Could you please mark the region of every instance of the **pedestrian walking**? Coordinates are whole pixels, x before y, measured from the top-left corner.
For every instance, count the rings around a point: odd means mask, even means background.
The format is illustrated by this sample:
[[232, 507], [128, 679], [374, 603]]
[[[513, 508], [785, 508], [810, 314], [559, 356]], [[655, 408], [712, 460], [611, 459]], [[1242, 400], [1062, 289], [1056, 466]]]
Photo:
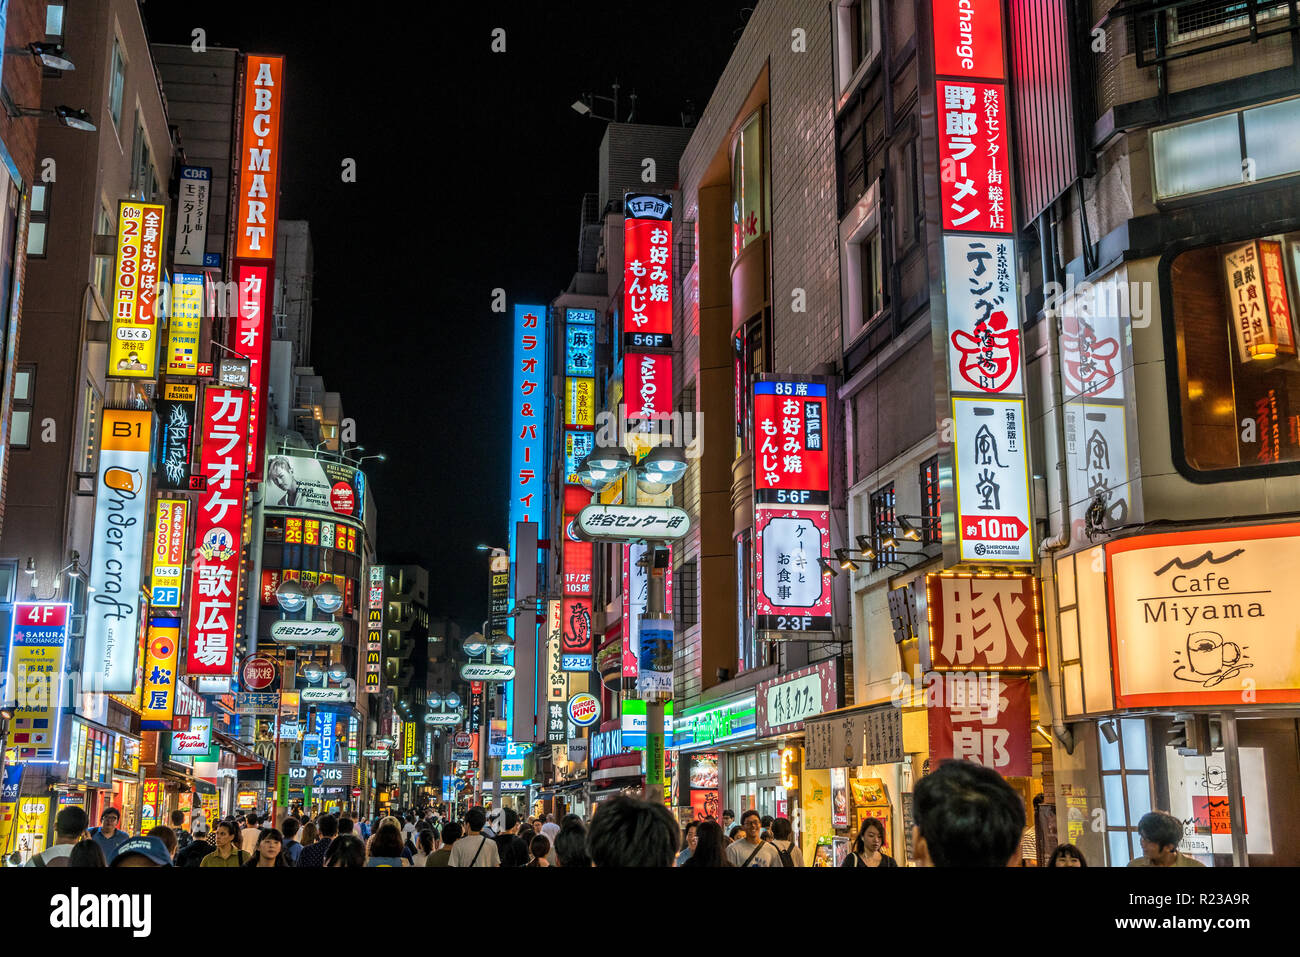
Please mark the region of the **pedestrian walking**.
[[800, 849], [793, 841], [793, 829], [789, 818], [779, 817], [773, 820], [770, 830], [772, 835], [771, 844], [777, 849], [783, 867], [803, 867], [804, 865]]
[[[63, 867], [70, 866], [70, 855], [85, 833], [89, 820], [87, 813], [81, 806], [71, 805], [61, 809], [56, 816], [55, 823], [54, 845], [29, 859], [25, 866], [30, 867]], [[98, 842], [92, 842], [93, 846], [99, 847]]]
[[884, 823], [875, 818], [868, 818], [863, 821], [856, 838], [841, 867], [897, 867], [897, 862], [881, 850], [885, 839]]
[[194, 839], [184, 826], [185, 811], [178, 809], [172, 811], [170, 815], [171, 826], [175, 835], [177, 851], [173, 858], [182, 851], [189, 847]]
[[754, 809], [744, 811], [741, 817], [741, 826], [743, 834], [726, 849], [727, 860], [735, 867], [779, 867], [783, 865], [775, 846], [761, 839], [762, 822], [759, 813]]
[[1058, 845], [1049, 859], [1048, 867], [1087, 867], [1086, 858], [1077, 846], [1069, 843]]
[[309, 844], [305, 844], [299, 858], [298, 866], [317, 868], [324, 866], [328, 851], [337, 834], [337, 822], [332, 816], [324, 815], [320, 819], [317, 825], [319, 832], [319, 839]]
[[390, 818], [380, 825], [371, 838], [367, 853], [366, 867], [401, 867], [412, 866], [404, 855], [402, 833], [394, 819]]
[[92, 867], [103, 868], [107, 867], [107, 862], [99, 845], [94, 840], [82, 840], [73, 845], [67, 859], [67, 867]]
[[545, 821], [540, 827], [539, 832], [546, 837], [552, 846], [548, 855], [548, 862], [553, 866], [557, 864], [557, 860], [555, 848], [555, 841], [561, 829], [559, 824], [555, 823], [555, 817], [553, 813], [548, 813], [545, 817]]
[[169, 858], [174, 861], [179, 844], [176, 833], [172, 828], [164, 825], [159, 825], [150, 830], [146, 836], [154, 837], [158, 837], [166, 847], [168, 851]]
[[176, 852], [175, 865], [179, 867], [200, 867], [204, 857], [215, 849], [212, 838], [213, 832], [197, 833], [189, 846]]
[[1129, 862], [1128, 867], [1205, 867], [1203, 863], [1177, 850], [1183, 836], [1183, 825], [1179, 819], [1168, 812], [1156, 810], [1144, 814], [1138, 823], [1139, 840], [1143, 855]]
[[263, 828], [260, 832], [258, 840], [253, 853], [243, 866], [248, 867], [287, 867], [292, 866], [283, 852], [284, 846], [284, 840], [282, 832], [275, 828]]
[[526, 867], [552, 867], [547, 857], [551, 850], [551, 842], [542, 833], [536, 833], [530, 841], [530, 859]]
[[428, 827], [423, 827], [418, 833], [418, 845], [417, 850], [411, 862], [414, 866], [426, 866], [429, 856], [434, 852], [436, 839], [434, 831]]
[[518, 813], [513, 808], [504, 808], [502, 818], [502, 832], [495, 838], [501, 867], [516, 867], [525, 865], [529, 858], [529, 845], [519, 836], [520, 820]]
[[567, 815], [561, 825], [561, 829], [555, 841], [556, 867], [591, 867], [593, 862], [588, 847], [588, 830], [582, 819], [575, 815]]
[[725, 838], [721, 826], [714, 821], [707, 820], [699, 823], [695, 833], [695, 847], [690, 856], [682, 863], [682, 867], [730, 867], [725, 854]]
[[914, 791], [913, 853], [922, 866], [951, 867], [1006, 867], [1019, 863], [1019, 846], [1025, 818], [1023, 802], [1019, 796], [995, 770], [964, 760], [948, 759], [917, 782]]
[[482, 807], [473, 807], [466, 814], [465, 822], [468, 833], [456, 842], [448, 862], [449, 867], [500, 867], [500, 858], [496, 843], [485, 833], [486, 813]]
[[239, 867], [246, 863], [252, 856], [238, 845], [239, 835], [238, 825], [231, 821], [220, 821], [213, 830], [214, 850], [203, 858], [200, 867]]
[[255, 852], [262, 829], [258, 827], [259, 819], [257, 814], [251, 812], [246, 815], [246, 822], [241, 833], [241, 846], [244, 851], [251, 853]]
[[110, 806], [101, 813], [100, 826], [89, 831], [90, 836], [103, 850], [106, 860], [110, 863], [120, 847], [131, 837], [117, 827], [121, 817], [119, 809]]
[[1045, 798], [1041, 794], [1035, 796], [1033, 800], [1033, 818], [1022, 833], [1021, 840], [1020, 865], [1026, 867], [1039, 867], [1036, 825], [1039, 808]]
[[332, 841], [324, 860], [324, 867], [361, 868], [366, 867], [366, 851], [365, 844], [354, 834], [344, 834], [337, 837]]
[[678, 850], [678, 828], [669, 811], [661, 804], [619, 795], [602, 804], [595, 813], [588, 838], [591, 857], [596, 867], [672, 867]]
[[129, 839], [121, 845], [109, 865], [111, 867], [173, 867], [171, 855], [160, 837], [143, 836]]
[[441, 846], [432, 853], [425, 862], [425, 867], [448, 867], [453, 847], [461, 837], [463, 832], [460, 824], [456, 822], [447, 822], [441, 829], [440, 836]]
[[282, 826], [284, 842], [284, 847], [282, 852], [291, 866], [297, 866], [303, 847], [297, 837], [301, 827], [300, 820], [291, 816], [285, 819]]
[[696, 846], [699, 822], [693, 820], [687, 823], [683, 836], [681, 849], [675, 861], [675, 866], [682, 866], [692, 855]]

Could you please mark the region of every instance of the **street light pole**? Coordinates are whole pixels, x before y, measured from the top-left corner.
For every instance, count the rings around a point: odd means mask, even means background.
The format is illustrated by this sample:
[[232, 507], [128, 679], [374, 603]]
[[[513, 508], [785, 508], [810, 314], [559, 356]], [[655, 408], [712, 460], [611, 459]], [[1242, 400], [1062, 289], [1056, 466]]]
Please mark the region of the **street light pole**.
[[[664, 804], [665, 763], [664, 756], [665, 735], [664, 730], [666, 704], [671, 698], [671, 694], [647, 692], [646, 699], [646, 771], [645, 800], [658, 804]], [[660, 617], [666, 615], [665, 602], [666, 583], [664, 570], [658, 567], [659, 542], [651, 541], [647, 543], [648, 577], [648, 588], [645, 618]]]

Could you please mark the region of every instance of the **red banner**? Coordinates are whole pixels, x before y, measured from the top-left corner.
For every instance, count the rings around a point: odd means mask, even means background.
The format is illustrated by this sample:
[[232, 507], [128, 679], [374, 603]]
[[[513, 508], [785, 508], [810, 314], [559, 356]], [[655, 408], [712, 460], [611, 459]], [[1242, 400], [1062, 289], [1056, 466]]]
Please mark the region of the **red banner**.
[[1004, 776], [1027, 777], [1032, 773], [1029, 678], [1007, 678], [994, 674], [944, 674], [941, 686], [943, 692], [929, 708], [928, 717], [930, 760], [932, 769], [945, 759], [953, 758], [970, 761], [994, 769]]
[[926, 575], [926, 590], [929, 625], [928, 649], [931, 669], [938, 671], [1036, 671], [1043, 666], [1043, 639], [1040, 624], [1038, 579], [1033, 576], [1012, 575], [982, 576], [944, 573]]
[[591, 601], [587, 598], [564, 598], [562, 609], [562, 631], [561, 648], [563, 654], [585, 654], [589, 655], [593, 653], [593, 641], [591, 621]]
[[936, 75], [967, 78], [1005, 79], [1002, 43], [1001, 0], [933, 0], [933, 25]]
[[662, 420], [671, 418], [673, 410], [673, 375], [671, 354], [626, 354], [624, 358], [624, 398], [627, 420]]
[[276, 591], [281, 583], [280, 569], [263, 569], [261, 577], [261, 606], [266, 607], [277, 607]]
[[567, 597], [591, 596], [592, 590], [592, 544], [578, 539], [571, 529], [577, 512], [591, 503], [591, 493], [580, 487], [570, 486], [565, 488], [564, 503], [563, 581], [563, 595]]
[[249, 478], [256, 483], [262, 477], [266, 422], [263, 410], [271, 336], [268, 326], [269, 311], [273, 304], [273, 269], [271, 264], [235, 262], [235, 271], [238, 294], [237, 318], [231, 329], [229, 347], [250, 360], [249, 382], [251, 391], [249, 404], [247, 461]]
[[1005, 90], [1002, 84], [939, 82], [937, 86], [938, 130], [940, 145], [940, 176], [944, 229], [982, 233], [1010, 233], [1012, 229], [1011, 205], [1012, 195], [1007, 142]]
[[206, 490], [199, 495], [195, 531], [196, 554], [192, 567], [186, 663], [186, 674], [194, 675], [228, 676], [233, 674], [240, 574], [248, 436], [248, 393], [241, 390], [210, 388], [205, 393], [201, 427], [202, 447], [199, 472], [207, 481]]

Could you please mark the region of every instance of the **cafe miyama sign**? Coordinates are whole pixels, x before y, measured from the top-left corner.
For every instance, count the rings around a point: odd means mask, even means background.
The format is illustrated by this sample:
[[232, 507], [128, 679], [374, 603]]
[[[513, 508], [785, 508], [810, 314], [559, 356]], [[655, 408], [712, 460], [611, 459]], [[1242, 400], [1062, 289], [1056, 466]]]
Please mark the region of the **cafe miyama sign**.
[[1107, 544], [1106, 557], [1116, 704], [1120, 707], [1300, 702], [1300, 647], [1295, 640], [1300, 611], [1300, 523], [1145, 536]]

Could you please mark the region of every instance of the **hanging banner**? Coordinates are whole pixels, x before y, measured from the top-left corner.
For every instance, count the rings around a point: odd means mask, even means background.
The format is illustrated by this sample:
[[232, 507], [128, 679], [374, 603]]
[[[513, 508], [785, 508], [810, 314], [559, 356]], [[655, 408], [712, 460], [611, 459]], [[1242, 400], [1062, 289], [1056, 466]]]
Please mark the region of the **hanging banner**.
[[29, 763], [48, 763], [56, 760], [65, 684], [64, 661], [68, 635], [70, 608], [69, 604], [19, 602], [14, 604], [6, 659], [9, 670], [4, 690], [4, 705], [13, 712], [4, 748], [16, 748], [18, 760]]
[[367, 592], [366, 669], [365, 674], [365, 692], [370, 693], [378, 693], [380, 688], [380, 678], [382, 659], [383, 614], [384, 594], [384, 565], [374, 565], [369, 569], [369, 586]]
[[628, 193], [624, 197], [624, 249], [623, 350], [648, 347], [672, 349], [672, 206], [670, 196]]
[[152, 432], [152, 412], [104, 409], [101, 434], [95, 515], [89, 575], [89, 595], [82, 673], [85, 692], [131, 694], [136, 687], [142, 566], [147, 530], [148, 475]]
[[642, 617], [638, 623], [638, 672], [636, 681], [637, 695], [645, 699], [658, 695], [671, 697], [673, 693], [673, 661], [674, 623], [672, 618]]
[[236, 321], [231, 326], [229, 347], [249, 360], [249, 396], [247, 464], [250, 482], [261, 481], [266, 422], [263, 407], [265, 400], [271, 336], [268, 321], [274, 295], [272, 263], [261, 264], [235, 261], [235, 272], [238, 296]]
[[961, 236], [944, 236], [944, 255], [951, 351], [949, 357], [950, 386], [953, 392], [1009, 393], [1018, 394], [1024, 391], [1020, 362], [1022, 349], [1019, 302], [1014, 272], [1015, 254], [1012, 240]]
[[579, 465], [583, 459], [594, 450], [594, 432], [566, 429], [564, 433], [565, 451], [565, 484], [581, 487], [577, 473]]
[[1028, 678], [1006, 678], [996, 674], [947, 674], [942, 682], [943, 694], [931, 705], [927, 699], [930, 758], [932, 768], [945, 759], [967, 760], [995, 770], [1005, 777], [1026, 777], [1032, 774], [1030, 690]]
[[569, 693], [569, 678], [563, 668], [563, 636], [564, 632], [561, 600], [548, 600], [547, 681], [547, 700], [551, 702], [561, 702], [567, 700]]
[[960, 556], [963, 561], [1032, 563], [1034, 559], [1028, 454], [1025, 437], [1024, 399], [953, 397], [953, 425], [957, 514], [961, 545]]
[[150, 621], [147, 635], [141, 706], [141, 726], [143, 730], [171, 730], [174, 715], [179, 647], [180, 620], [176, 618], [155, 618]]
[[155, 379], [158, 345], [158, 321], [157, 294], [162, 275], [162, 253], [164, 210], [163, 206], [126, 201], [119, 204], [119, 217], [114, 298], [111, 307], [111, 325], [108, 373], [110, 377]]
[[157, 463], [157, 484], [160, 489], [179, 490], [190, 489], [195, 418], [197, 403], [197, 384], [169, 383], [163, 387], [163, 396], [155, 402], [158, 418], [159, 445]]
[[205, 676], [228, 676], [233, 674], [241, 558], [246, 461], [248, 397], [245, 391], [209, 387], [205, 393], [201, 440], [200, 473], [206, 480], [206, 487], [198, 501], [195, 535], [196, 553], [190, 585], [190, 611], [187, 636], [186, 674]]
[[827, 389], [821, 382], [765, 381], [754, 383], [754, 411], [755, 455], [754, 484], [756, 505], [829, 505], [829, 457], [826, 433]]
[[283, 93], [283, 57], [248, 54], [244, 66], [237, 209], [235, 225], [235, 259], [270, 261], [274, 256], [279, 191], [281, 110]]
[[[648, 546], [642, 543], [623, 546], [622, 621], [623, 633], [621, 653], [623, 678], [636, 679], [638, 674], [640, 649], [639, 636], [640, 619], [646, 612], [649, 593], [649, 572], [642, 560], [646, 553]], [[671, 549], [669, 549], [669, 564], [664, 570], [665, 610], [674, 608]]]
[[150, 596], [150, 606], [157, 608], [179, 608], [181, 603], [182, 576], [187, 557], [186, 550], [188, 523], [188, 502], [184, 500], [159, 499], [156, 504]]
[[177, 266], [203, 267], [206, 249], [207, 227], [212, 177], [212, 168], [181, 165], [178, 177], [178, 190], [173, 263]]

